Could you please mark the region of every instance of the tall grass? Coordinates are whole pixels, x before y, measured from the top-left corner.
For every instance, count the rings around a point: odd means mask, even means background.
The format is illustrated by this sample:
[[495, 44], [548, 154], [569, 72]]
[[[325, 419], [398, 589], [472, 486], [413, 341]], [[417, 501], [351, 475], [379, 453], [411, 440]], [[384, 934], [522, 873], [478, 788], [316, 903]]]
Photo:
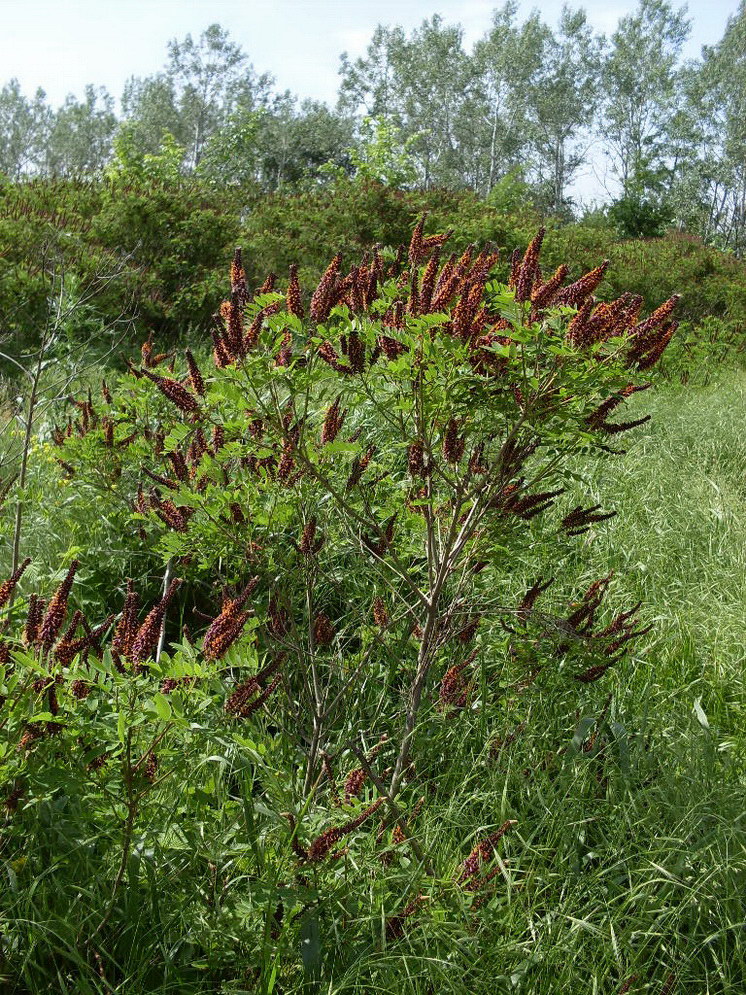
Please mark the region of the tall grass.
[[[638, 434], [628, 457], [609, 474], [590, 471], [599, 501], [612, 502], [621, 513], [585, 542], [573, 567], [592, 577], [611, 567], [619, 571], [617, 586], [645, 603], [656, 624], [643, 654], [625, 663], [601, 689], [597, 684], [582, 703], [550, 678], [538, 684], [524, 706], [513, 699], [505, 727], [494, 731], [508, 742], [498, 751], [473, 753], [465, 734], [462, 753], [433, 772], [435, 801], [428, 804], [425, 846], [442, 869], [469, 850], [463, 827], [480, 825], [485, 833], [510, 816], [519, 823], [504, 845], [505, 867], [494, 898], [483, 911], [478, 929], [465, 918], [423, 914], [402, 943], [383, 954], [374, 940], [359, 946], [328, 992], [519, 992], [534, 995], [557, 992], [741, 993], [746, 972], [746, 729], [744, 725], [744, 594], [746, 586], [746, 454], [737, 413], [746, 401], [746, 377], [741, 370], [722, 373], [710, 387], [686, 392], [674, 387], [646, 404], [654, 423]], [[603, 708], [608, 708], [606, 730], [587, 748]], [[368, 921], [359, 933], [373, 932]]]

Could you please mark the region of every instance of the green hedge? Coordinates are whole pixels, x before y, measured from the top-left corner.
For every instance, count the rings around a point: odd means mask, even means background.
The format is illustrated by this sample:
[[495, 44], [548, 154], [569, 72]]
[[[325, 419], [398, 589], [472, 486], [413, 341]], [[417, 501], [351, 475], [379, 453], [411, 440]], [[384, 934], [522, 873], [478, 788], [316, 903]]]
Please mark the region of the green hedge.
[[[408, 240], [413, 223], [425, 210], [430, 213], [429, 229], [456, 228], [452, 249], [460, 251], [469, 243], [495, 242], [502, 254], [497, 276], [505, 277], [511, 251], [525, 245], [543, 221], [531, 207], [508, 213], [467, 191], [436, 190], [411, 192], [345, 180], [323, 187], [266, 196], [237, 188], [218, 189], [191, 179], [176, 182], [0, 181], [0, 331], [14, 338], [16, 350], [32, 342], [47, 315], [51, 273], [64, 273], [70, 295], [90, 298], [88, 308], [71, 314], [71, 334], [95, 338], [95, 327], [128, 318], [133, 339], [154, 330], [161, 343], [172, 342], [192, 327], [207, 329], [223, 295], [223, 269], [234, 245], [241, 243], [250, 280], [259, 285], [270, 270], [284, 275], [292, 261], [299, 264], [302, 284], [310, 288], [334, 252], [342, 251], [347, 262], [358, 259], [366, 247], [378, 243], [393, 246]], [[684, 295], [678, 311], [680, 319], [694, 325], [713, 315], [738, 333], [746, 323], [746, 265], [686, 235], [672, 234], [659, 239], [621, 240], [611, 227], [544, 221], [548, 228], [544, 254], [547, 268], [566, 260], [577, 275], [607, 256], [611, 261], [605, 293], [637, 292], [651, 305], [677, 292]]]

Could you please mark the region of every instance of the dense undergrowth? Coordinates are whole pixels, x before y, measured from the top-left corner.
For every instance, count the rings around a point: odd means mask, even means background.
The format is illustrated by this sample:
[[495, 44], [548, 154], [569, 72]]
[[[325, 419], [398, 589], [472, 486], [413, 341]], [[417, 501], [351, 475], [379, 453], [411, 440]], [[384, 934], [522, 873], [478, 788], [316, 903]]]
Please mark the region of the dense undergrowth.
[[[436, 309], [427, 275], [434, 248], [418, 235], [410, 245], [410, 263], [369, 256], [365, 275], [333, 268], [313, 301], [296, 286], [250, 295], [237, 265], [212, 368], [199, 345], [188, 362], [146, 348], [131, 374], [85, 370], [74, 397], [39, 426], [26, 496], [23, 553], [32, 559], [5, 610], [5, 701], [0, 716], [4, 808], [0, 833], [0, 978], [9, 992], [552, 992], [738, 993], [744, 973], [746, 855], [742, 603], [746, 577], [743, 445], [732, 411], [742, 408], [746, 386], [741, 368], [703, 360], [704, 345], [666, 357], [670, 375], [660, 387], [630, 395], [672, 333], [668, 306], [646, 324], [635, 301], [583, 311], [601, 272], [562, 297], [559, 282], [541, 298], [535, 243], [511, 275], [486, 257], [473, 258]], [[123, 624], [118, 617], [127, 576], [151, 607], [176, 575], [183, 583], [149, 616], [129, 594]], [[49, 597], [66, 574], [56, 602], [28, 618], [33, 591]], [[10, 539], [15, 524], [6, 511], [1, 528]], [[469, 524], [469, 543], [453, 542]]]
[[123, 170], [104, 181], [56, 181], [0, 182], [0, 326], [17, 352], [34, 343], [45, 317], [51, 274], [63, 277], [87, 306], [77, 309], [69, 323], [69, 333], [99, 349], [124, 340], [129, 346], [154, 330], [164, 347], [208, 323], [223, 297], [224, 261], [236, 244], [242, 245], [249, 282], [258, 285], [269, 271], [286, 273], [289, 265], [298, 264], [301, 285], [310, 292], [332, 256], [339, 251], [352, 260], [375, 244], [394, 247], [408, 240], [412, 226], [425, 209], [435, 230], [454, 229], [451, 247], [460, 252], [470, 244], [494, 243], [502, 253], [495, 274], [505, 281], [512, 250], [526, 245], [541, 222], [549, 227], [543, 253], [547, 267], [567, 263], [575, 277], [607, 257], [613, 262], [601, 293], [613, 298], [623, 292], [641, 293], [649, 309], [676, 292], [682, 295], [678, 318], [696, 328], [706, 317], [741, 333], [746, 317], [743, 294], [744, 262], [687, 236], [672, 233], [663, 238], [622, 239], [609, 220], [567, 224], [555, 219], [542, 219], [533, 208], [482, 200], [471, 191], [403, 191], [371, 182], [342, 180], [306, 191], [265, 195], [238, 187], [216, 188], [193, 179], [129, 175]]

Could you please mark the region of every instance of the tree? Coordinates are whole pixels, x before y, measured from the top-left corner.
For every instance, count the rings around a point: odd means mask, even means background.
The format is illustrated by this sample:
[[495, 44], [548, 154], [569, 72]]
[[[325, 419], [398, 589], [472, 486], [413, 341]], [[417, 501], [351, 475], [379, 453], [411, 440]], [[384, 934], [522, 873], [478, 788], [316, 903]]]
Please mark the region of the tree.
[[343, 54], [341, 71], [340, 106], [356, 110], [363, 106], [370, 116], [390, 118], [393, 124], [401, 128], [404, 139], [416, 137], [412, 150], [422, 186], [447, 185], [460, 186], [469, 181], [474, 160], [463, 155], [463, 144], [473, 133], [474, 101], [474, 70], [462, 47], [462, 28], [456, 25], [445, 25], [441, 17], [435, 14], [407, 37], [401, 28], [377, 28], [365, 58], [359, 59], [352, 65]]
[[24, 96], [17, 79], [12, 79], [0, 89], [0, 171], [15, 180], [27, 173], [35, 171], [42, 160], [52, 120], [52, 112], [47, 103], [45, 92], [39, 88], [31, 99]]
[[307, 100], [300, 104], [288, 91], [273, 100], [271, 106], [256, 109], [240, 106], [228, 118], [223, 126], [210, 137], [196, 171], [211, 182], [258, 186], [261, 190], [271, 191], [306, 181], [317, 181], [329, 169], [350, 172], [349, 149], [354, 137], [354, 123], [351, 117], [333, 112], [323, 103]]
[[257, 149], [257, 177], [263, 189], [275, 190], [307, 180], [316, 180], [322, 175], [319, 171], [326, 165], [336, 166], [349, 173], [349, 148], [354, 138], [354, 123], [351, 116], [333, 112], [323, 103], [307, 100], [298, 105], [297, 99], [287, 92], [274, 100], [270, 111], [262, 114], [256, 141]]
[[391, 60], [394, 49], [405, 43], [405, 36], [401, 27], [389, 28], [378, 24], [367, 48], [366, 57], [361, 57], [351, 63], [345, 51], [340, 57], [340, 75], [339, 106], [342, 111], [358, 112], [362, 109], [369, 116], [375, 118], [400, 115], [401, 109], [398, 102], [398, 82], [396, 78], [396, 68]]
[[704, 47], [701, 65], [687, 72], [685, 80], [689, 129], [695, 154], [677, 180], [673, 193], [678, 224], [741, 255], [746, 251], [746, 3], [742, 0], [737, 13], [729, 19], [723, 38], [717, 45]]
[[558, 32], [545, 37], [542, 55], [542, 67], [527, 88], [527, 101], [533, 129], [532, 137], [536, 158], [536, 170], [539, 182], [546, 187], [548, 208], [558, 213], [568, 209], [567, 189], [588, 151], [580, 143], [582, 137], [587, 135], [596, 112], [599, 89], [600, 55], [604, 39], [594, 36], [582, 9], [574, 10], [564, 6]]
[[418, 139], [415, 135], [405, 140], [400, 130], [390, 119], [365, 117], [360, 126], [357, 145], [349, 150], [351, 163], [357, 180], [369, 181], [397, 188], [408, 187], [416, 181], [416, 166], [412, 158], [411, 146]]
[[126, 86], [123, 101], [124, 115], [136, 125], [145, 151], [156, 152], [166, 130], [185, 148], [185, 166], [193, 169], [199, 164], [210, 136], [219, 130], [237, 108], [252, 110], [266, 104], [272, 79], [268, 74], [257, 76], [240, 46], [232, 42], [227, 31], [217, 24], [212, 24], [195, 41], [189, 33], [182, 41], [172, 40], [168, 48], [168, 61], [163, 71], [145, 79], [132, 78]]
[[605, 60], [602, 73], [604, 101], [601, 132], [606, 144], [605, 150], [621, 186], [621, 194], [629, 206], [662, 197], [669, 186], [674, 165], [672, 157], [672, 131], [680, 101], [682, 76], [678, 66], [681, 49], [689, 34], [690, 26], [684, 10], [675, 11], [667, 0], [640, 0], [636, 12], [622, 18], [611, 39], [611, 50]]
[[50, 129], [46, 154], [46, 173], [57, 176], [82, 176], [100, 172], [111, 157], [113, 137], [117, 126], [113, 99], [103, 87], [97, 89], [90, 85], [86, 87], [84, 100], [79, 101], [72, 95], [68, 95], [63, 104], [55, 114]]
[[186, 140], [177, 104], [177, 95], [175, 83], [164, 71], [146, 78], [131, 77], [125, 85], [122, 97], [123, 127], [126, 127], [134, 149], [139, 149], [139, 155], [156, 153], [166, 133], [173, 135], [182, 145]]
[[207, 138], [224, 120], [226, 110], [231, 101], [231, 90], [235, 85], [239, 73], [246, 64], [246, 57], [239, 46], [229, 41], [227, 32], [218, 25], [213, 23], [195, 42], [190, 34], [181, 42], [174, 39], [169, 45], [169, 74], [179, 89], [179, 108], [184, 126], [191, 134], [190, 160], [193, 166], [198, 165]]
[[462, 47], [463, 32], [459, 25], [445, 25], [439, 16], [435, 15], [428, 21], [424, 21], [407, 42], [395, 50], [402, 91], [403, 108], [409, 132], [419, 136], [413, 147], [414, 154], [419, 158], [423, 185], [465, 185], [465, 164], [460, 147], [464, 135], [470, 133], [473, 114], [469, 105], [473, 92], [473, 69]]
[[229, 116], [224, 125], [211, 136], [206, 144], [196, 172], [210, 182], [216, 184], [235, 184], [246, 186], [257, 181], [259, 151], [257, 145], [258, 136], [262, 127], [262, 119], [267, 112], [263, 109], [253, 110], [240, 107]]
[[475, 46], [473, 56], [480, 114], [483, 131], [480, 137], [486, 160], [482, 188], [487, 195], [499, 180], [517, 168], [524, 166], [529, 139], [527, 111], [525, 100], [526, 91], [540, 69], [542, 54], [549, 32], [535, 11], [520, 27], [515, 22], [518, 6], [514, 0], [507, 0], [502, 7], [494, 11], [491, 29]]

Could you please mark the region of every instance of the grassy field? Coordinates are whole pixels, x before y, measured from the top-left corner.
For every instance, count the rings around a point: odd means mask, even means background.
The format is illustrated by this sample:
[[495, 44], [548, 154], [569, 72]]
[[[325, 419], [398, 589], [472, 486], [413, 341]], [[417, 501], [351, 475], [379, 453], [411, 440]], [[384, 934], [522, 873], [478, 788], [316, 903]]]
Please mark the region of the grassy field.
[[[746, 375], [728, 371], [707, 388], [670, 388], [654, 398], [643, 395], [639, 407], [653, 411], [653, 423], [638, 433], [627, 459], [595, 473], [596, 499], [617, 507], [620, 514], [582, 546], [575, 565], [579, 575], [597, 576], [611, 567], [618, 571], [615, 591], [642, 599], [655, 626], [642, 653], [595, 685], [584, 701], [551, 680], [506, 703], [506, 725], [495, 735], [519, 734], [494, 756], [488, 748], [475, 755], [464, 735], [464, 754], [439, 770], [435, 803], [428, 807], [424, 844], [444, 871], [463, 847], [463, 825], [481, 824], [487, 832], [509, 817], [518, 823], [506, 841], [503, 877], [477, 931], [465, 921], [424, 921], [383, 958], [376, 947], [362, 945], [330, 991], [431, 992], [617, 992], [627, 981], [631, 992], [732, 993], [744, 991], [746, 907], [746, 742], [744, 678], [744, 594], [746, 587], [746, 459], [738, 414], [746, 400]], [[589, 742], [602, 712], [607, 722], [589, 750]]]

